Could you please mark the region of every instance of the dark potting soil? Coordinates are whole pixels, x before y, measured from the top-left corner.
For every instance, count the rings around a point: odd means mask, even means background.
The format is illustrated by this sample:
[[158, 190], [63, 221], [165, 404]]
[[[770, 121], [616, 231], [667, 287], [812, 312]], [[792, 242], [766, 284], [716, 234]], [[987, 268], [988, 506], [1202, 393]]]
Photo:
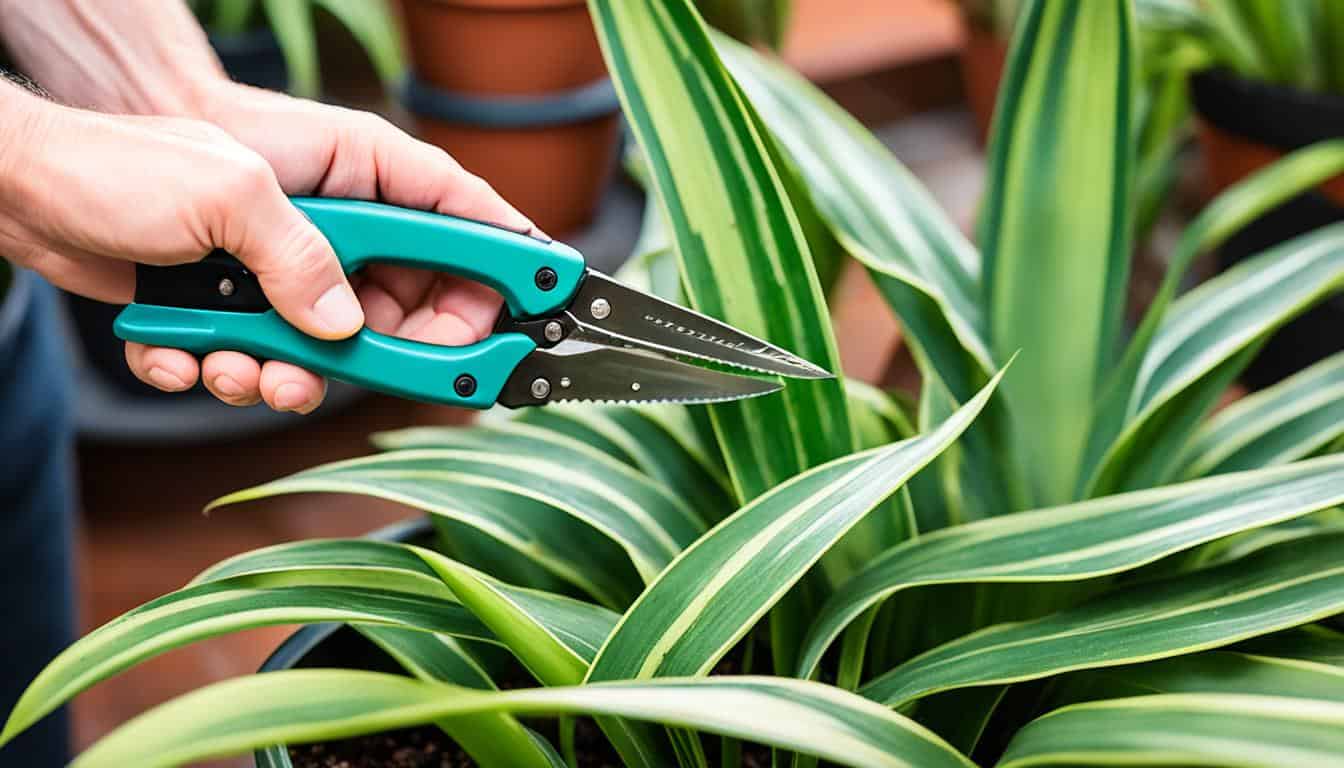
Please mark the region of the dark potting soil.
[[289, 747], [290, 758], [295, 768], [464, 768], [477, 765], [436, 727], [427, 726], [380, 733], [344, 740]]
[[[437, 726], [427, 725], [335, 741], [289, 746], [289, 754], [294, 768], [474, 768], [477, 764]], [[575, 749], [581, 768], [623, 768], [624, 764], [593, 720], [581, 717], [575, 724]], [[750, 665], [745, 665], [745, 642], [728, 653], [710, 674], [731, 675], [766, 672], [771, 666], [768, 643], [757, 643]], [[741, 743], [741, 768], [768, 768], [772, 765], [770, 748], [755, 743]], [[520, 666], [496, 672], [495, 682], [503, 690], [534, 687], [538, 683]], [[553, 718], [539, 718], [525, 722], [554, 745], [558, 745], [558, 721]], [[709, 764], [721, 765], [722, 738], [706, 734], [702, 739]], [[352, 633], [347, 640], [360, 644], [367, 642]], [[340, 644], [328, 641], [329, 647]]]
[[[289, 747], [289, 752], [294, 768], [474, 768], [477, 764], [441, 730], [433, 725], [379, 733], [350, 739]], [[575, 749], [582, 768], [623, 768], [623, 764], [592, 720], [581, 719], [576, 722]], [[765, 763], [742, 763], [753, 768], [768, 768], [768, 750]], [[536, 723], [543, 731], [555, 729], [553, 723]], [[554, 733], [547, 734], [554, 744]]]

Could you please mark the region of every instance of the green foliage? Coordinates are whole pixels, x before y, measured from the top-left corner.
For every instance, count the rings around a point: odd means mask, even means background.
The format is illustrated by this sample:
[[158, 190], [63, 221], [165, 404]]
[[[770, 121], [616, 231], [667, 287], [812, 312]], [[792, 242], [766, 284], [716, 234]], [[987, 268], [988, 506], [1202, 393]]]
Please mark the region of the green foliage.
[[783, 45], [792, 10], [793, 0], [694, 0], [695, 4], [709, 25], [745, 43], [758, 43], [778, 50]]
[[[980, 249], [961, 235], [914, 178], [857, 122], [779, 62], [707, 30], [686, 0], [591, 1], [597, 28], [639, 145], [650, 201], [642, 250], [621, 273], [625, 281], [683, 300], [833, 368], [838, 363], [823, 293], [835, 243], [868, 269], [905, 329], [923, 382], [919, 393], [884, 393], [851, 381], [800, 384], [744, 404], [697, 407], [567, 406], [488, 415], [473, 427], [418, 429], [376, 436], [380, 454], [308, 470], [223, 499], [217, 505], [287, 493], [346, 492], [397, 500], [429, 513], [440, 536], [437, 548], [356, 540], [297, 542], [243, 554], [91, 633], [59, 657], [31, 684], [0, 737], [7, 741], [88, 686], [174, 646], [255, 625], [337, 621], [349, 624], [406, 669], [407, 676], [344, 670], [278, 672], [209, 687], [143, 714], [81, 756], [78, 766], [169, 765], [250, 749], [435, 722], [483, 766], [554, 766], [569, 750], [527, 729], [534, 715], [593, 716], [625, 765], [707, 767], [716, 748], [730, 766], [751, 741], [775, 748], [775, 764], [970, 766], [1201, 764], [1246, 766], [1337, 765], [1344, 753], [1342, 514], [1344, 490], [1342, 357], [1333, 358], [1210, 416], [1215, 404], [1270, 332], [1342, 286], [1344, 227], [1332, 227], [1280, 244], [1198, 288], [1180, 293], [1189, 264], [1264, 210], [1344, 170], [1344, 142], [1303, 149], [1224, 193], [1190, 223], [1172, 251], [1166, 281], [1132, 333], [1121, 322], [1131, 248], [1146, 208], [1143, 112], [1164, 108], [1138, 95], [1139, 23], [1187, 18], [1176, 0], [1025, 3], [995, 125]], [[267, 750], [270, 765], [285, 765], [283, 749]]]
[[1227, 68], [1247, 78], [1286, 85], [1309, 91], [1344, 93], [1344, 7], [1336, 0], [1159, 0], [1142, 0], [1156, 9], [1153, 15], [1154, 28], [1163, 32], [1176, 32], [1181, 40], [1198, 51], [1202, 65]]
[[195, 0], [190, 4], [211, 32], [227, 36], [239, 34], [264, 21], [274, 33], [284, 55], [292, 92], [303, 97], [316, 97], [321, 89], [317, 42], [313, 15], [319, 8], [337, 18], [351, 33], [364, 49], [380, 78], [385, 82], [393, 81], [404, 69], [400, 42], [393, 18], [385, 0]]

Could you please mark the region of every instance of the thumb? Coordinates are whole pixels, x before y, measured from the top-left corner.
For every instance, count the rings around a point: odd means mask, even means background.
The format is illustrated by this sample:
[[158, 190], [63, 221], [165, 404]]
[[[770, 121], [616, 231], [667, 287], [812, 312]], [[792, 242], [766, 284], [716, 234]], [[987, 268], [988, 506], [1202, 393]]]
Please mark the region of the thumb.
[[364, 314], [333, 249], [323, 235], [289, 200], [275, 183], [263, 202], [250, 205], [246, 225], [239, 228], [240, 239], [233, 247], [225, 246], [256, 275], [265, 294], [275, 308], [288, 322], [309, 335], [324, 339], [345, 338], [357, 332], [364, 323]]

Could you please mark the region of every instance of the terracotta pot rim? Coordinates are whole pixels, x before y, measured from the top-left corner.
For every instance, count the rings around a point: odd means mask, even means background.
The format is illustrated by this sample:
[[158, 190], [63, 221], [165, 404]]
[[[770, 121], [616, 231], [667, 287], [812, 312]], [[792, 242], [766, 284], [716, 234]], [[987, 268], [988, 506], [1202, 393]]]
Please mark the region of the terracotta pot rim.
[[1290, 151], [1324, 140], [1344, 136], [1344, 95], [1308, 91], [1291, 86], [1246, 78], [1222, 67], [1192, 73], [1189, 81], [1191, 100], [1196, 113], [1207, 123], [1225, 133], [1281, 151]]
[[585, 122], [620, 112], [620, 102], [610, 78], [603, 78], [576, 88], [528, 96], [509, 95], [483, 96], [450, 91], [426, 82], [408, 72], [395, 91], [399, 100], [411, 113], [418, 116], [458, 123], [491, 127], [536, 128]]

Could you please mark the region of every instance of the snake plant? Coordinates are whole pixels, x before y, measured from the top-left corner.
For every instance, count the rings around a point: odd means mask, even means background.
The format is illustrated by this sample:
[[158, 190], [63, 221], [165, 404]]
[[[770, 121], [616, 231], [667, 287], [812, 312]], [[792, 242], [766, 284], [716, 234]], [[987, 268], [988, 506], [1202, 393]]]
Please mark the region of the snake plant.
[[[340, 669], [279, 671], [209, 686], [138, 716], [82, 754], [76, 766], [165, 766], [268, 746], [269, 766], [288, 763], [280, 744], [324, 740], [421, 723], [437, 723], [481, 766], [575, 766], [574, 719], [591, 717], [625, 766], [738, 765], [768, 747], [776, 764], [928, 767], [1187, 764], [1241, 766], [1338, 765], [1344, 757], [1344, 526], [1344, 457], [1331, 452], [1344, 431], [1344, 358], [1337, 357], [1209, 415], [1266, 335], [1344, 282], [1344, 224], [1286, 242], [1184, 294], [1177, 290], [1191, 261], [1261, 211], [1344, 169], [1344, 143], [1305, 148], [1229, 190], [1193, 219], [1171, 253], [1166, 282], [1135, 323], [1127, 322], [1126, 294], [1135, 222], [1135, 15], [1127, 0], [1027, 3], [1014, 42], [991, 143], [987, 194], [976, 247], [869, 131], [780, 63], [708, 32], [687, 0], [592, 1], [590, 7], [642, 157], [652, 203], [642, 252], [624, 275], [833, 368], [838, 364], [824, 293], [844, 253], [864, 266], [902, 322], [922, 380], [918, 393], [886, 393], [850, 380], [792, 384], [775, 396], [704, 407], [565, 406], [491, 415], [472, 427], [415, 429], [376, 436], [377, 454], [305, 471], [220, 500], [216, 506], [290, 493], [343, 492], [395, 500], [429, 512], [441, 535], [437, 548], [358, 540], [301, 541], [239, 555], [84, 637], [35, 679], [0, 735], [5, 741], [98, 680], [186, 642], [259, 625], [346, 621], [400, 664], [406, 674]], [[561, 718], [549, 737], [533, 731], [538, 715]]]
[[385, 0], [191, 0], [191, 6], [211, 33], [225, 36], [241, 34], [263, 20], [269, 25], [283, 54], [290, 81], [290, 90], [297, 95], [312, 98], [319, 94], [321, 86], [314, 14], [320, 8], [337, 18], [363, 47], [379, 77], [385, 82], [393, 81], [403, 71], [403, 59], [393, 17]]

